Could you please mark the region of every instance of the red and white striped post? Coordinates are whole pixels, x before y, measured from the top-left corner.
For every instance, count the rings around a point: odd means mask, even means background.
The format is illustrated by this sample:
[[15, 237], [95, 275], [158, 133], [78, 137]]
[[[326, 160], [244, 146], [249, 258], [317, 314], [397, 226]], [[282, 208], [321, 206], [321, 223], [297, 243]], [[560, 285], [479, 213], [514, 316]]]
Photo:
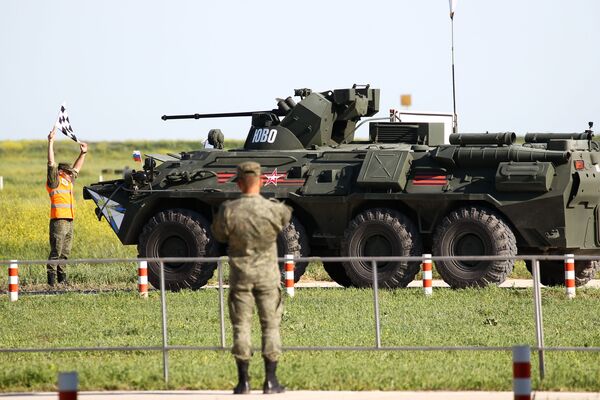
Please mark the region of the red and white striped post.
[[295, 293], [294, 284], [294, 266], [295, 268], [294, 256], [291, 254], [286, 254], [285, 257], [284, 268], [286, 293], [291, 297], [294, 297]]
[[78, 377], [77, 372], [61, 372], [58, 376], [58, 395], [59, 400], [77, 400], [78, 392]]
[[514, 400], [531, 400], [531, 374], [530, 351], [530, 345], [519, 345], [517, 346], [513, 346], [512, 350], [513, 356], [513, 386]]
[[138, 288], [140, 296], [144, 298], [148, 298], [148, 272], [147, 261], [140, 261], [138, 268]]
[[18, 267], [17, 260], [11, 260], [8, 271], [8, 281], [9, 301], [14, 302], [18, 300]]
[[564, 263], [565, 270], [565, 282], [566, 292], [567, 298], [571, 299], [576, 296], [575, 273], [575, 262], [573, 254], [566, 254], [565, 257], [565, 265]]
[[423, 288], [425, 296], [432, 296], [432, 265], [431, 254], [423, 254], [422, 271]]

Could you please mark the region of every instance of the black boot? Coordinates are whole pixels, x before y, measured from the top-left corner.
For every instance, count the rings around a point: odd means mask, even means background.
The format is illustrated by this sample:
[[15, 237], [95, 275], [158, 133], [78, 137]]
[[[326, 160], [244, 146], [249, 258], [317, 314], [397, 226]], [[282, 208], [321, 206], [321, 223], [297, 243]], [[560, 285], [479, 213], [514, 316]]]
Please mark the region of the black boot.
[[56, 282], [56, 272], [52, 270], [47, 270], [47, 277], [48, 285], [51, 286], [55, 286]]
[[235, 394], [249, 394], [251, 389], [250, 389], [248, 369], [249, 369], [249, 361], [244, 361], [236, 360], [237, 367], [238, 373], [238, 383], [233, 392]]
[[58, 283], [61, 284], [61, 283], [66, 285], [68, 283], [67, 280], [67, 276], [65, 271], [63, 271], [59, 270], [57, 273]]
[[277, 379], [276, 375], [277, 361], [271, 361], [266, 358], [264, 359], [265, 367], [265, 380], [263, 386], [263, 394], [270, 394], [281, 393], [285, 392], [285, 387], [280, 384]]

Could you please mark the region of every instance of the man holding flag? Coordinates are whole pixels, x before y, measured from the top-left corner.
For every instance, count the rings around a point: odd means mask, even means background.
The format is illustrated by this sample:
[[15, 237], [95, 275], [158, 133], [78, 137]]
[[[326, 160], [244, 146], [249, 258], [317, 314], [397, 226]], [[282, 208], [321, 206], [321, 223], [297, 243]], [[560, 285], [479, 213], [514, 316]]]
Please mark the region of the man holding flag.
[[[56, 132], [56, 125], [48, 135], [48, 164], [46, 188], [50, 196], [51, 208], [49, 230], [49, 240], [51, 249], [48, 260], [67, 260], [72, 246], [73, 234], [74, 204], [73, 183], [83, 165], [88, 148], [86, 143], [78, 142], [80, 147], [80, 154], [72, 166], [67, 163], [55, 164], [53, 144]], [[66, 283], [66, 269], [64, 265], [55, 265], [48, 263], [47, 270], [48, 285], [54, 286], [58, 277], [58, 283]]]

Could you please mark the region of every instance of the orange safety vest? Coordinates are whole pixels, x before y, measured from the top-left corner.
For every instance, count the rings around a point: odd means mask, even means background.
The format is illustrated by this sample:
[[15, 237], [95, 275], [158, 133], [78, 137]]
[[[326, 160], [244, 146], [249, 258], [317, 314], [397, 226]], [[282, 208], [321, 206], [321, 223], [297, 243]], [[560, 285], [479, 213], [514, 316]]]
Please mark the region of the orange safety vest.
[[46, 188], [49, 194], [51, 202], [51, 208], [50, 219], [74, 219], [74, 207], [73, 184], [62, 171], [59, 171], [58, 178], [59, 183], [57, 187], [53, 189], [48, 186], [46, 182]]

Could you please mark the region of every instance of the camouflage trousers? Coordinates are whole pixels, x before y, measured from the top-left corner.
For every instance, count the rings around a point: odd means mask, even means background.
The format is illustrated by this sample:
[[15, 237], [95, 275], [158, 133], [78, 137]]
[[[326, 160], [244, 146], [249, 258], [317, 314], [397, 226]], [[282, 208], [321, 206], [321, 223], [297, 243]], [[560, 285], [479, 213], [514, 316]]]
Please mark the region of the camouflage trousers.
[[[72, 248], [73, 232], [73, 220], [67, 219], [51, 219], [49, 226], [49, 241], [51, 250], [47, 260], [64, 260], [68, 259]], [[47, 266], [48, 273], [55, 273], [55, 268], [58, 274], [66, 274], [66, 265], [57, 265], [49, 263]]]
[[271, 289], [261, 289], [253, 288], [246, 290], [232, 289], [229, 293], [229, 311], [233, 329], [233, 344], [232, 353], [236, 359], [242, 361], [248, 361], [252, 358], [251, 328], [255, 302], [257, 306], [262, 333], [262, 356], [271, 361], [277, 361], [281, 351], [280, 326], [283, 308], [281, 289], [277, 287]]

